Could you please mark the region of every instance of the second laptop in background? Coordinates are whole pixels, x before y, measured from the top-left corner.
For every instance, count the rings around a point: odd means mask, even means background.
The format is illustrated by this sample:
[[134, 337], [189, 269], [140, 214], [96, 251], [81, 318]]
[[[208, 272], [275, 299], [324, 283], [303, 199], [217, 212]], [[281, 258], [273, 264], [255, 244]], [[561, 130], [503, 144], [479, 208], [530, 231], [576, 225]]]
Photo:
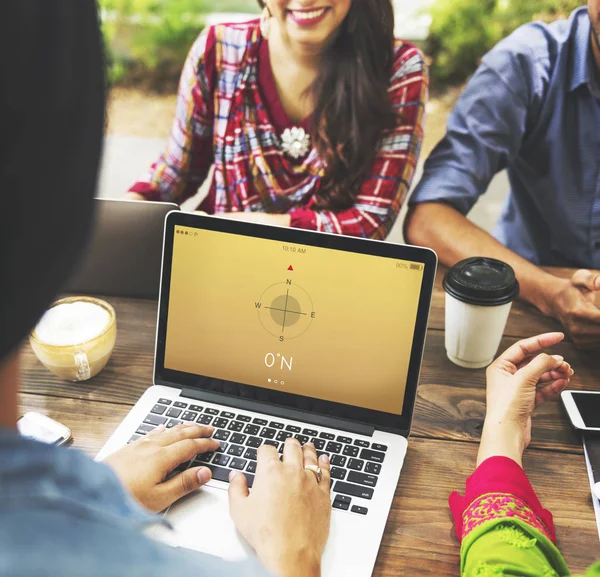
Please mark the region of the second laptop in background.
[[138, 298], [158, 299], [159, 291], [165, 216], [171, 211], [180, 209], [176, 204], [170, 203], [108, 199], [95, 199], [95, 221], [92, 236], [74, 274], [64, 288], [64, 292]]

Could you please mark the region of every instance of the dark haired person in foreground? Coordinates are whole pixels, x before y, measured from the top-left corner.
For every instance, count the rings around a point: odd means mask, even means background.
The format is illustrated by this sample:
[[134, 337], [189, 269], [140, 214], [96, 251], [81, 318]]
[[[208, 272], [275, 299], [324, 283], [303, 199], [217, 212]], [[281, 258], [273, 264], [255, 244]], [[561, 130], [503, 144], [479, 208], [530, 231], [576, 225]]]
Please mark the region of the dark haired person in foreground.
[[[318, 577], [330, 519], [329, 461], [317, 458], [315, 449], [288, 439], [282, 464], [274, 448], [261, 446], [253, 492], [249, 497], [244, 474], [238, 474], [230, 484], [230, 511], [240, 532], [256, 550], [258, 559], [235, 563], [153, 542], [141, 530], [161, 520], [154, 514], [211, 478], [207, 468], [194, 468], [163, 482], [167, 473], [196, 453], [214, 449], [210, 428], [194, 426], [176, 428], [151, 435], [147, 441], [135, 443], [109, 457], [110, 466], [95, 462], [75, 450], [58, 448], [22, 438], [17, 432], [20, 344], [63, 285], [89, 229], [101, 147], [104, 118], [104, 83], [101, 39], [94, 0], [21, 0], [4, 4], [0, 24], [0, 46], [7, 57], [0, 62], [0, 122], [3, 137], [0, 149], [2, 226], [0, 230], [0, 520], [0, 575], [8, 577], [113, 577], [252, 576]], [[323, 472], [322, 480], [304, 466], [318, 464]]]
[[143, 179], [132, 187], [127, 198], [183, 202], [195, 194], [214, 164], [209, 192], [197, 209], [208, 213], [265, 223], [378, 239], [385, 238], [393, 225], [411, 183], [423, 135], [423, 118], [428, 81], [422, 54], [410, 43], [394, 39], [394, 14], [391, 0], [258, 0], [264, 12], [260, 21], [214, 26], [202, 33], [192, 48], [182, 74], [175, 120], [167, 149]]
[[[475, 254], [494, 257], [509, 263], [516, 271], [523, 298], [562, 323], [576, 345], [582, 348], [598, 348], [600, 344], [600, 312], [593, 301], [600, 290], [600, 274], [584, 270], [600, 268], [600, 0], [588, 0], [587, 6], [574, 10], [569, 19], [548, 25], [537, 22], [522, 26], [487, 54], [449, 117], [447, 134], [427, 160], [423, 177], [410, 200], [411, 208], [405, 226], [406, 237], [411, 243], [431, 247], [438, 253], [441, 262], [449, 266]], [[493, 237], [467, 220], [466, 215], [487, 188], [495, 174], [507, 168], [511, 188], [507, 203]], [[564, 279], [542, 270], [538, 266], [555, 266], [581, 268], [570, 278]]]

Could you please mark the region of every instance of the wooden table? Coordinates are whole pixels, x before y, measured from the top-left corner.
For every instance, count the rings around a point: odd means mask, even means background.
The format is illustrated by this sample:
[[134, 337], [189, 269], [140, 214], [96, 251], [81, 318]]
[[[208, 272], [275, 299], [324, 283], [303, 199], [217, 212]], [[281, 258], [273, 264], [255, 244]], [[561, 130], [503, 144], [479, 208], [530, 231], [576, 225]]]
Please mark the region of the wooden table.
[[[453, 489], [463, 490], [465, 478], [473, 471], [485, 408], [485, 372], [462, 369], [447, 361], [444, 348], [444, 298], [439, 271], [437, 280], [408, 454], [387, 525], [375, 572], [376, 576], [417, 574], [434, 576], [458, 575], [459, 550], [447, 504], [447, 497]], [[38, 410], [71, 427], [75, 446], [94, 456], [151, 382], [156, 320], [156, 302], [109, 298], [118, 315], [118, 343], [109, 364], [99, 376], [83, 384], [68, 383], [55, 378], [39, 363], [28, 345], [24, 345], [21, 411]], [[570, 426], [560, 403], [544, 405], [534, 416], [532, 443], [525, 456], [525, 468], [543, 504], [553, 512], [560, 546], [573, 573], [580, 573], [597, 558], [600, 550], [581, 442]], [[524, 303], [519, 302], [514, 305], [501, 346], [505, 348], [520, 338], [560, 327]], [[576, 370], [571, 388], [599, 389], [597, 378], [600, 373], [599, 354], [576, 351], [570, 343], [561, 343], [554, 352], [564, 355]], [[555, 274], [568, 277], [572, 271], [554, 269]]]

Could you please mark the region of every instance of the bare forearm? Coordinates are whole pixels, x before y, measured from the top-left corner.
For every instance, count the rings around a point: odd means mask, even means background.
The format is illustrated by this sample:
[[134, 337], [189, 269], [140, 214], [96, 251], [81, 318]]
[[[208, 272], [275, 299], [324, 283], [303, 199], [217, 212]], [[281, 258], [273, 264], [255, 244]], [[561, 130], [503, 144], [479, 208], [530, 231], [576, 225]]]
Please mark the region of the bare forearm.
[[267, 559], [264, 560], [266, 568], [272, 571], [273, 574], [282, 577], [321, 577], [321, 565], [320, 560], [316, 558], [308, 552], [291, 555], [287, 555], [286, 552], [278, 552], [273, 560]]
[[478, 227], [452, 207], [441, 203], [424, 203], [412, 207], [407, 217], [405, 228], [405, 236], [411, 244], [430, 247], [436, 251], [442, 264], [452, 266], [461, 260], [474, 256], [486, 256], [498, 259], [511, 265], [515, 271], [521, 287], [521, 297], [536, 306], [546, 314], [550, 314], [548, 303], [554, 298], [554, 294], [559, 291], [563, 281], [544, 271], [504, 246], [489, 234]]
[[477, 459], [477, 466], [490, 457], [499, 456], [509, 457], [522, 467], [522, 457], [525, 446], [524, 441], [520, 432], [517, 428], [505, 423], [496, 420], [490, 422], [486, 416], [482, 433]]

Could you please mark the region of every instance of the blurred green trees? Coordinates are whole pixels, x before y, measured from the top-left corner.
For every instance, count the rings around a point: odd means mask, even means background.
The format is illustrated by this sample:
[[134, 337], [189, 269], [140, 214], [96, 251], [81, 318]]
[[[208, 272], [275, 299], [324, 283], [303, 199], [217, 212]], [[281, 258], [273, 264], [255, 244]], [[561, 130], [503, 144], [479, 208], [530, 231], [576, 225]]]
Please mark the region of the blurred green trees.
[[111, 82], [145, 84], [154, 89], [163, 90], [173, 90], [187, 53], [195, 39], [204, 27], [207, 15], [214, 12], [225, 12], [258, 13], [259, 9], [256, 0], [98, 0], [101, 9], [102, 25], [107, 49]]
[[[128, 84], [143, 84], [150, 88], [166, 91], [174, 90], [186, 55], [194, 40], [204, 27], [207, 15], [214, 12], [259, 13], [257, 0], [99, 0], [110, 66], [110, 81]], [[435, 0], [430, 9], [432, 23], [424, 48], [431, 60], [431, 74], [434, 87], [461, 83], [474, 72], [482, 56], [500, 40], [522, 24], [536, 19], [550, 21], [567, 17], [573, 9], [585, 4], [583, 0]]]
[[475, 71], [482, 56], [500, 40], [509, 34], [520, 25], [533, 20], [542, 20], [548, 22], [561, 18], [567, 18], [572, 10], [585, 4], [582, 0], [435, 0], [431, 9], [432, 22], [425, 46], [425, 51], [431, 59], [431, 75], [435, 87], [463, 82]]

